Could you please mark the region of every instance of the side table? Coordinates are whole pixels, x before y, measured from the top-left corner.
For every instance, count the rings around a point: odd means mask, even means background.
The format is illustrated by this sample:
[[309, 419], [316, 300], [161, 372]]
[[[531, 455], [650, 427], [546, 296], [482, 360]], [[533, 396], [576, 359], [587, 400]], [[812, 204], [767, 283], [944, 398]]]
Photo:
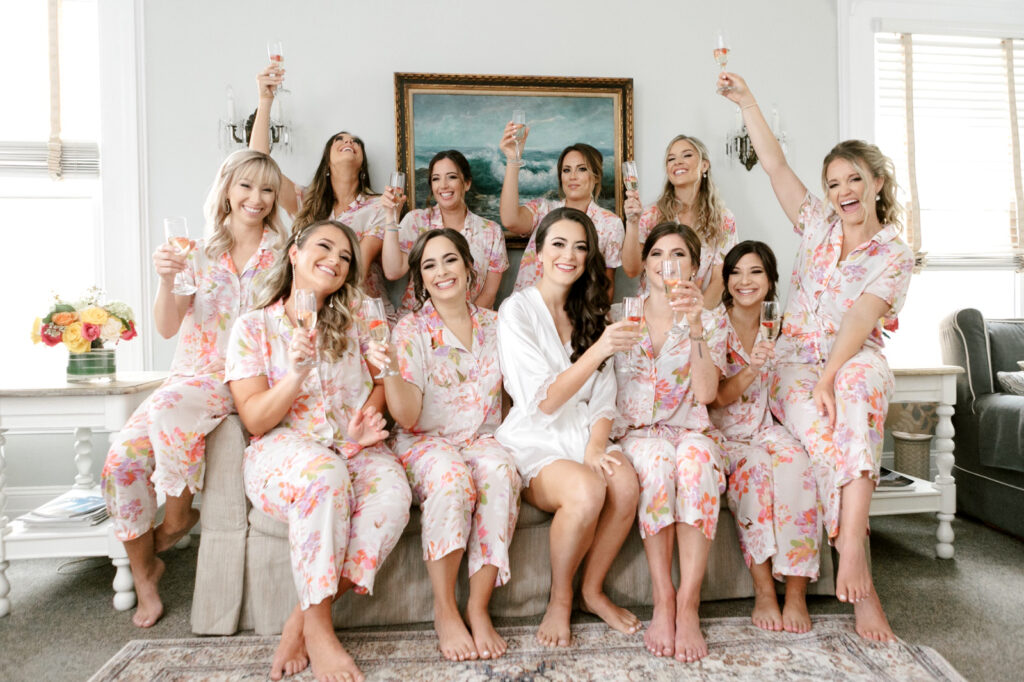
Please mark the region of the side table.
[[895, 390], [891, 402], [938, 402], [938, 419], [934, 441], [938, 473], [933, 483], [915, 478], [913, 484], [902, 489], [874, 493], [869, 515], [882, 515], [936, 512], [938, 520], [936, 552], [937, 558], [950, 559], [954, 556], [952, 522], [956, 509], [956, 489], [953, 475], [954, 453], [952, 417], [956, 398], [956, 376], [965, 370], [957, 366], [933, 366], [911, 367], [894, 366]]
[[130, 610], [136, 603], [133, 580], [123, 545], [113, 535], [113, 526], [110, 520], [87, 529], [68, 531], [29, 531], [18, 521], [10, 521], [4, 513], [6, 504], [6, 432], [15, 429], [74, 429], [74, 460], [77, 471], [74, 481], [74, 488], [100, 491], [91, 473], [93, 459], [91, 437], [93, 429], [108, 430], [113, 439], [136, 408], [168, 375], [163, 372], [122, 372], [110, 383], [69, 384], [62, 378], [42, 378], [29, 380], [3, 377], [0, 381], [0, 618], [10, 613], [10, 584], [6, 576], [9, 560], [74, 556], [108, 556], [116, 568], [113, 604], [117, 610]]

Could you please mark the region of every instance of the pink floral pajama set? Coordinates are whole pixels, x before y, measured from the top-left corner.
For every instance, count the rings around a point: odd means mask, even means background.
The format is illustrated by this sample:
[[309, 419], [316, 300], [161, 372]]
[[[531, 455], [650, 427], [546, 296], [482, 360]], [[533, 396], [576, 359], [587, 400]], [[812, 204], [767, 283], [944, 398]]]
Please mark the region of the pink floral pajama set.
[[422, 391], [422, 410], [416, 424], [409, 430], [396, 426], [395, 449], [406, 469], [416, 502], [422, 510], [422, 539], [424, 560], [437, 560], [454, 551], [468, 547], [468, 572], [471, 577], [486, 564], [498, 567], [497, 585], [505, 584], [510, 578], [508, 551], [518, 516], [521, 481], [511, 453], [495, 439], [494, 432], [500, 423], [502, 378], [497, 355], [497, 313], [470, 304], [473, 327], [471, 348], [466, 348], [446, 326], [429, 299], [420, 310], [401, 319], [394, 332], [402, 378]]
[[[767, 363], [739, 398], [727, 407], [709, 409], [710, 418], [725, 438], [723, 448], [729, 474], [727, 500], [736, 522], [740, 546], [748, 567], [771, 559], [773, 575], [778, 579], [788, 576], [818, 577], [820, 531], [816, 482], [808, 457], [798, 440], [774, 420], [768, 406], [768, 392], [772, 370]], [[750, 360], [727, 315], [723, 313], [728, 332], [723, 379], [731, 378], [749, 366]]]
[[275, 243], [278, 235], [266, 229], [258, 247], [239, 275], [228, 252], [211, 259], [206, 255], [204, 242], [199, 240], [187, 260], [183, 274], [186, 281], [196, 285], [197, 290], [179, 328], [178, 342], [169, 378], [137, 408], [125, 426], [112, 441], [102, 474], [103, 491], [113, 523], [115, 537], [122, 542], [135, 539], [152, 529], [157, 511], [157, 491], [177, 498], [186, 488], [193, 493], [203, 488], [205, 438], [234, 408], [232, 397], [223, 380], [225, 354], [232, 326], [237, 317], [249, 310], [261, 276], [276, 262]]
[[[895, 328], [898, 312], [905, 301], [913, 265], [912, 252], [898, 236], [898, 226], [886, 225], [870, 239], [852, 250], [843, 262], [839, 262], [843, 238], [842, 222], [830, 207], [809, 193], [802, 204], [794, 230], [803, 237], [794, 267], [790, 294], [776, 351], [776, 375], [771, 387], [770, 404], [773, 414], [802, 442], [810, 457], [818, 483], [824, 525], [831, 539], [839, 533], [840, 488], [865, 473], [877, 482], [887, 403], [894, 389], [894, 377], [883, 354], [882, 327]], [[861, 348], [838, 371], [834, 385], [836, 416], [834, 429], [818, 412], [811, 395], [834, 344], [844, 315], [863, 294], [873, 294], [891, 306], [881, 322], [875, 326]]]
[[[641, 324], [641, 342], [632, 349], [636, 371], [617, 371], [618, 387], [617, 403], [618, 413], [613, 430], [623, 451], [632, 463], [638, 475], [640, 486], [638, 518], [641, 535], [645, 539], [677, 523], [683, 523], [699, 528], [708, 540], [713, 540], [717, 527], [721, 493], [726, 489], [721, 436], [710, 421], [707, 408], [696, 400], [692, 390], [690, 358], [692, 348], [687, 329], [671, 331], [656, 357], [645, 319]], [[716, 366], [722, 368], [724, 364], [726, 332], [722, 320], [714, 312], [704, 310], [701, 324], [709, 331], [706, 345]], [[626, 354], [616, 354], [615, 363], [627, 362]]]
[[[279, 425], [261, 437], [253, 438], [245, 453], [243, 476], [247, 496], [255, 507], [288, 526], [293, 577], [302, 609], [335, 595], [340, 577], [350, 580], [358, 593], [371, 593], [376, 573], [399, 539], [409, 519], [411, 494], [401, 465], [384, 443], [364, 448], [349, 439], [346, 430], [350, 420], [363, 407], [374, 385], [363, 355], [354, 323], [348, 334], [349, 345], [341, 359], [331, 362], [322, 356], [303, 382], [303, 391]], [[236, 322], [228, 350], [226, 380], [231, 381], [265, 375], [271, 387], [288, 372], [288, 348], [294, 329], [280, 300], [264, 309], [250, 312]]]

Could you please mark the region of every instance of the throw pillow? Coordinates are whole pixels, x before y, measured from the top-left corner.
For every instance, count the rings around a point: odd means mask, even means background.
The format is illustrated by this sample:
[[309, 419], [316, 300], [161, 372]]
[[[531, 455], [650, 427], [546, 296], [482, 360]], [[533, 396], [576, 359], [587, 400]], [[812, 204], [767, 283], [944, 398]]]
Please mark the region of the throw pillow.
[[998, 371], [997, 376], [998, 382], [1006, 392], [1016, 395], [1024, 395], [1024, 371], [1012, 372]]

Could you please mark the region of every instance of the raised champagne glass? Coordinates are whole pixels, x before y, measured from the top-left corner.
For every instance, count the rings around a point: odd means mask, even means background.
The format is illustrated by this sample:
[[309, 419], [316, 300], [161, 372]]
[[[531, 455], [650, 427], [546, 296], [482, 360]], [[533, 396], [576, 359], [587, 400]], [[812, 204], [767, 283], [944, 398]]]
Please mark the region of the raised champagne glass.
[[[316, 328], [317, 316], [317, 303], [315, 294], [312, 290], [304, 289], [297, 289], [294, 294], [294, 308], [297, 326], [307, 334]], [[301, 367], [315, 365], [318, 361], [318, 352], [315, 348], [311, 357], [300, 362]]]
[[[189, 236], [186, 217], [179, 216], [163, 219], [165, 238], [174, 251], [176, 255], [187, 257], [192, 249], [192, 242]], [[175, 275], [172, 293], [185, 296], [192, 295], [197, 291], [195, 284], [188, 281], [182, 271]]]

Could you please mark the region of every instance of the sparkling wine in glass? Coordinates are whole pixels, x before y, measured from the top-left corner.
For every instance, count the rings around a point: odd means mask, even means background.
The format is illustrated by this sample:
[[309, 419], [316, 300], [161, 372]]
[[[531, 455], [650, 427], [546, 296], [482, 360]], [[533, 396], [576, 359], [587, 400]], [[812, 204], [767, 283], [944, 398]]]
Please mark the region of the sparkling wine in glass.
[[[390, 336], [388, 324], [382, 299], [378, 298], [367, 298], [362, 301], [361, 307], [363, 316], [370, 338], [374, 341], [381, 344], [387, 344]], [[387, 367], [382, 367], [378, 375], [374, 377], [378, 379], [390, 376], [397, 376], [399, 373]]]
[[[280, 69], [283, 69], [284, 60], [283, 49], [283, 43], [280, 41], [269, 41], [267, 44], [268, 57], [273, 64]], [[276, 91], [279, 92], [291, 92], [282, 85], [278, 85]]]
[[764, 339], [773, 342], [777, 339], [781, 331], [781, 316], [779, 303], [776, 301], [762, 301], [760, 321], [761, 331]]
[[516, 153], [514, 161], [516, 165], [522, 165], [522, 145], [526, 132], [526, 114], [525, 110], [517, 109], [512, 112], [512, 123], [516, 125], [515, 138], [515, 145]]
[[[675, 301], [681, 298], [682, 292], [678, 290], [684, 280], [682, 273], [682, 262], [679, 258], [674, 258], [663, 261], [662, 266], [662, 276], [666, 294], [670, 301]], [[675, 311], [673, 309], [673, 325], [677, 327], [682, 326]]]
[[[317, 316], [317, 303], [315, 294], [312, 290], [304, 289], [298, 289], [295, 291], [294, 308], [297, 325], [308, 334], [314, 330], [316, 326]], [[300, 365], [305, 366], [315, 365], [318, 361], [318, 352], [314, 350], [313, 356], [299, 363]]]
[[[400, 199], [405, 193], [406, 173], [396, 170], [390, 174], [388, 182], [388, 187], [392, 189], [397, 199]], [[400, 211], [396, 207], [394, 218], [392, 224], [396, 225]]]
[[[624, 297], [622, 301], [622, 319], [633, 323], [636, 327], [636, 334], [639, 335], [643, 312], [642, 303], [642, 299], [638, 297]], [[636, 366], [632, 347], [627, 354], [627, 365], [631, 372]]]
[[[176, 255], [183, 256], [188, 256], [192, 249], [192, 242], [189, 237], [186, 217], [179, 217], [164, 218], [164, 229], [167, 242], [173, 249]], [[183, 272], [179, 272], [175, 276], [172, 292], [176, 295], [193, 295], [197, 289], [195, 285], [187, 281]]]
[[632, 160], [627, 160], [622, 163], [622, 177], [626, 190], [634, 191], [638, 191], [638, 174], [636, 162]]
[[[724, 30], [718, 29], [716, 32], [713, 51], [714, 58], [723, 73], [728, 62], [730, 50], [728, 38]], [[717, 89], [720, 94], [733, 89], [727, 86]]]

